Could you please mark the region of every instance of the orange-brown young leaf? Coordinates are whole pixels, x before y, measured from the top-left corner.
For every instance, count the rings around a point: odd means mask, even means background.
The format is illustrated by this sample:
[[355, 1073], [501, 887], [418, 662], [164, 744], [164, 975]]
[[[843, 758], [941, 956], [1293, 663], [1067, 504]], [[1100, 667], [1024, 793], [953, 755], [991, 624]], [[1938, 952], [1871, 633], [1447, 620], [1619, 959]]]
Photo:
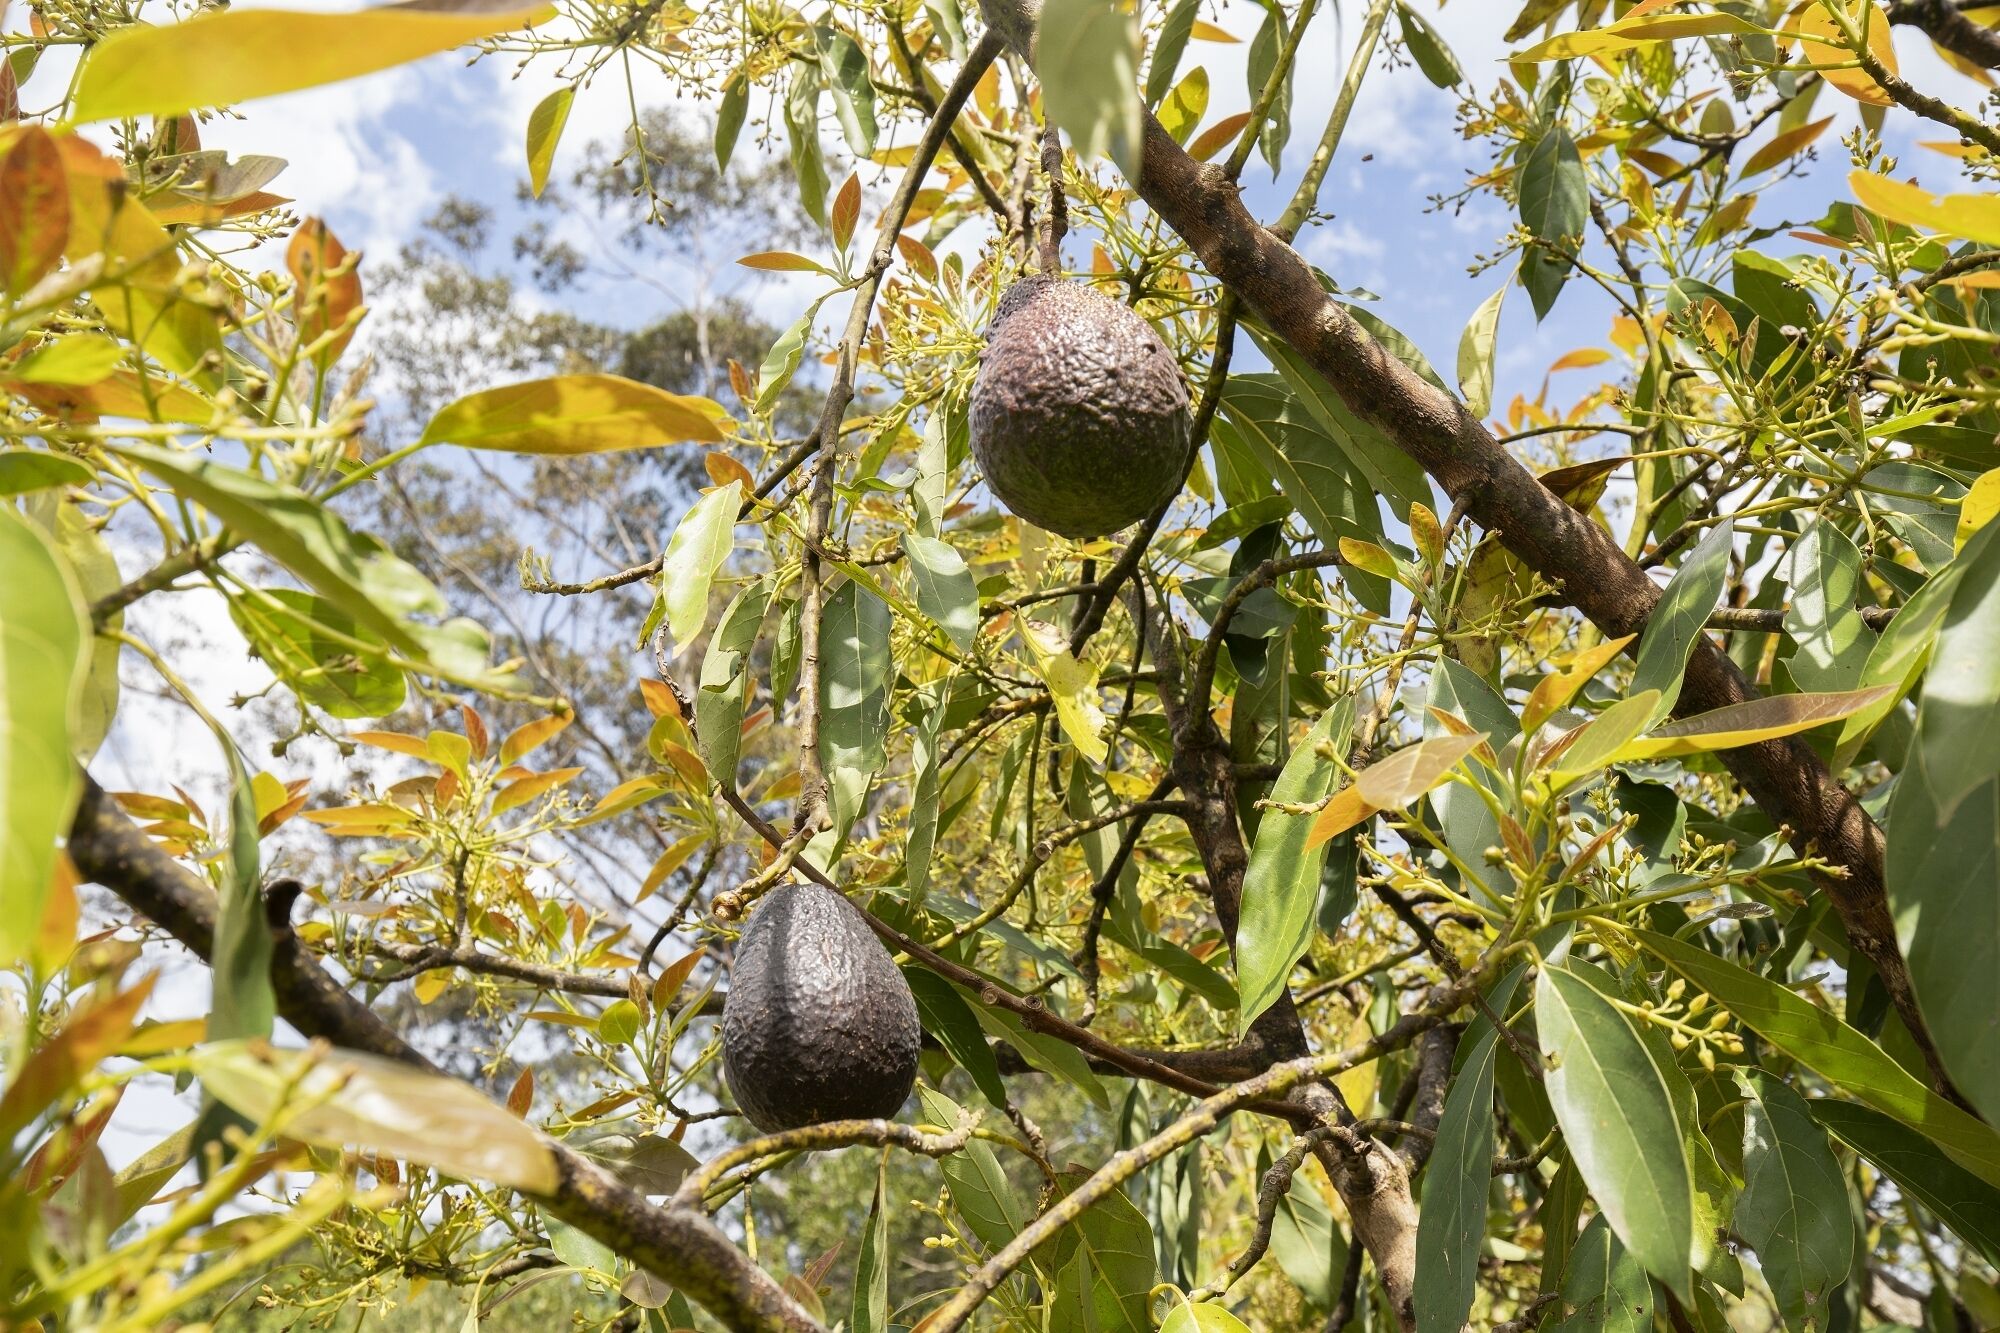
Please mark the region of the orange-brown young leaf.
[[465, 734], [470, 744], [474, 758], [483, 760], [488, 752], [490, 737], [482, 718], [470, 704], [461, 704], [461, 710], [465, 728]]
[[858, 221], [861, 203], [861, 190], [858, 179], [858, 175], [851, 173], [838, 192], [831, 213], [831, 227], [833, 239], [837, 248], [844, 251], [852, 238]]
[[55, 268], [68, 239], [71, 222], [69, 192], [61, 155], [53, 138], [38, 125], [22, 126], [0, 163], [0, 278], [9, 297], [18, 297]]
[[525, 1118], [531, 1106], [535, 1087], [535, 1080], [532, 1065], [523, 1068], [507, 1095], [506, 1102], [507, 1108], [517, 1116]]
[[313, 356], [322, 368], [335, 362], [351, 340], [356, 329], [348, 322], [363, 303], [362, 289], [358, 271], [359, 255], [351, 256], [319, 218], [309, 218], [298, 227], [287, 246], [286, 263], [295, 283], [295, 318], [301, 343], [311, 344], [335, 329], [339, 332]]

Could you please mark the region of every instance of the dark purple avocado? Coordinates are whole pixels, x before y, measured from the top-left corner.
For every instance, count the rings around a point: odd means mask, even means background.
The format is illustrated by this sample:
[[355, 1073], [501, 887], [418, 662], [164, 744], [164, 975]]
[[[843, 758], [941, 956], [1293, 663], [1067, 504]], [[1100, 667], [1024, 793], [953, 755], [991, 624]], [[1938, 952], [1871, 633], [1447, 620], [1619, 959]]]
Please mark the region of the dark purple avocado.
[[775, 1132], [838, 1119], [894, 1117], [911, 1092], [917, 1070], [922, 1030], [910, 987], [857, 908], [840, 895], [816, 884], [781, 886], [760, 900], [739, 940], [723, 1022], [725, 1076], [739, 1108], [759, 1131]]
[[971, 448], [993, 492], [1011, 513], [1047, 530], [1079, 540], [1105, 536], [1148, 516], [1180, 490], [1189, 462], [1188, 392], [1175, 358], [1153, 327], [1132, 309], [1087, 284], [1034, 275], [1013, 285], [1001, 299], [970, 399]]

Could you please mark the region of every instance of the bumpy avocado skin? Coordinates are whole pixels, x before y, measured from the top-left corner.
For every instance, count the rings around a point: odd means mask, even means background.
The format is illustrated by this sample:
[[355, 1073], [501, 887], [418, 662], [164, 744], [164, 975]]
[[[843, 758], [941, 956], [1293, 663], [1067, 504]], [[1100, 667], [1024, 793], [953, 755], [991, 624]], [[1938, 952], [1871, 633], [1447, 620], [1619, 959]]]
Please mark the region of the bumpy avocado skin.
[[970, 418], [971, 446], [989, 485], [1008, 510], [1038, 526], [1077, 540], [1104, 536], [1142, 519], [1178, 492], [1189, 462], [1188, 393], [1173, 354], [1150, 324], [1128, 307], [1088, 285], [1035, 276], [1020, 281], [1003, 294], [971, 395]]
[[911, 1092], [917, 1069], [922, 1030], [910, 987], [856, 908], [840, 895], [816, 884], [782, 886], [764, 897], [753, 912], [738, 945], [723, 1022], [725, 1074], [739, 1108], [756, 1128], [771, 1133], [842, 1118], [893, 1118]]

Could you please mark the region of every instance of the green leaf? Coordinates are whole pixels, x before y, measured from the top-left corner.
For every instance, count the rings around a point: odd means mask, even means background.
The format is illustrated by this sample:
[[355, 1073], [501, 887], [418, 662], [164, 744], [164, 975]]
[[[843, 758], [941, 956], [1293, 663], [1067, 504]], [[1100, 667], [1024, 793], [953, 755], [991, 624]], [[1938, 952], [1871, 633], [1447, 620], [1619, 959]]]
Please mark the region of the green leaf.
[[[1293, 347], [1252, 327], [1253, 340], [1273, 364], [1286, 386], [1324, 433], [1368, 479], [1369, 486], [1386, 500], [1396, 517], [1407, 522], [1411, 503], [1432, 504], [1433, 496], [1428, 477], [1421, 466], [1373, 426], [1357, 416]], [[1376, 341], [1399, 356], [1412, 371], [1443, 388], [1434, 371], [1402, 334], [1358, 307], [1349, 307], [1350, 314], [1376, 337]], [[1283, 419], [1287, 413], [1265, 413], [1266, 419]], [[1254, 384], [1268, 377], [1244, 377]], [[1232, 377], [1227, 388], [1235, 389], [1237, 377]], [[1289, 454], [1292, 441], [1284, 441]]]
[[[1384, 532], [1374, 482], [1308, 414], [1279, 377], [1268, 375], [1231, 375], [1226, 384], [1215, 429], [1219, 446], [1248, 456], [1276, 481], [1324, 547], [1336, 548], [1342, 536], [1380, 545]], [[1389, 582], [1377, 575], [1350, 569], [1342, 575], [1362, 605], [1386, 616], [1390, 602]]]
[[1867, 737], [1909, 689], [1913, 688], [1927, 662], [1965, 568], [1963, 561], [1955, 561], [1931, 577], [1909, 599], [1874, 644], [1860, 678], [1861, 686], [1892, 684], [1899, 687], [1894, 695], [1849, 719], [1839, 734], [1837, 768], [1845, 768]]
[[80, 772], [72, 752], [74, 719], [89, 672], [87, 615], [73, 575], [41, 528], [24, 520], [11, 503], [0, 503], [0, 564], [8, 573], [0, 585], [0, 904], [0, 959], [13, 960], [33, 942], [54, 874], [59, 840], [67, 836], [81, 790]]
[[423, 648], [406, 617], [415, 612], [444, 610], [442, 596], [412, 567], [371, 539], [352, 533], [338, 517], [310, 496], [244, 471], [169, 449], [133, 442], [119, 444], [116, 450], [168, 484], [176, 493], [203, 506], [236, 533], [256, 543], [262, 551], [396, 649], [421, 655]]
[[[1253, 107], [1261, 96], [1275, 69], [1290, 28], [1282, 6], [1267, 2], [1265, 19], [1252, 40], [1247, 60], [1248, 98]], [[1286, 70], [1263, 124], [1259, 127], [1258, 144], [1260, 154], [1277, 175], [1283, 148], [1289, 139], [1293, 81], [1296, 68], [1295, 64]]]
[[918, 714], [909, 720], [912, 739], [911, 767], [915, 775], [910, 807], [909, 828], [904, 846], [905, 886], [912, 907], [921, 907], [927, 894], [931, 859], [938, 831], [940, 792], [940, 731], [949, 696], [946, 682], [934, 682], [917, 688], [913, 705]]
[[[938, 1160], [954, 1205], [974, 1236], [990, 1251], [999, 1251], [1022, 1230], [1027, 1213], [987, 1142], [974, 1138], [959, 1151]], [[956, 1126], [962, 1113], [956, 1102], [921, 1084], [917, 1090], [927, 1118], [940, 1126]]]
[[976, 582], [961, 555], [947, 542], [911, 532], [903, 537], [920, 610], [943, 630], [954, 646], [964, 653], [971, 653], [979, 629], [979, 600]]
[[1588, 217], [1588, 182], [1576, 142], [1561, 124], [1551, 126], [1530, 148], [1522, 164], [1519, 182], [1519, 205], [1522, 222], [1541, 244], [1523, 251], [1519, 275], [1528, 292], [1538, 320], [1546, 315], [1559, 295], [1570, 267], [1568, 256], [1580, 240]]
[[923, 1027], [970, 1077], [985, 1097], [998, 1109], [1005, 1111], [1009, 1099], [995, 1057], [972, 1008], [949, 982], [918, 965], [909, 963], [901, 969], [915, 999]]
[[801, 65], [797, 68], [784, 107], [790, 157], [802, 207], [815, 222], [824, 227], [827, 221], [825, 204], [829, 181], [818, 130], [818, 106], [824, 80], [817, 65]]
[[1420, 70], [1438, 88], [1451, 88], [1463, 81], [1463, 73], [1450, 49], [1432, 26], [1407, 3], [1399, 3], [1397, 9], [1404, 43]]
[[[1313, 814], [1295, 815], [1271, 808], [1259, 821], [1242, 887], [1241, 916], [1235, 945], [1240, 1003], [1236, 1019], [1239, 1038], [1284, 991], [1294, 965], [1309, 946], [1314, 932], [1324, 848], [1307, 849]], [[1268, 799], [1290, 803], [1312, 802], [1328, 794], [1338, 771], [1334, 761], [1316, 752], [1328, 739], [1335, 710], [1325, 711], [1287, 759]]]
[[879, 1156], [873, 1195], [868, 1216], [864, 1223], [856, 1265], [847, 1333], [887, 1333], [889, 1310], [888, 1274], [890, 1262], [887, 1190], [887, 1151], [886, 1147]]
[[704, 764], [717, 781], [729, 786], [735, 784], [742, 720], [754, 682], [749, 663], [770, 601], [770, 581], [764, 578], [740, 591], [727, 607], [703, 657], [695, 703], [697, 740]]
[[1902, 1191], [1918, 1201], [1993, 1265], [2000, 1266], [2000, 1189], [1954, 1163], [1921, 1134], [1879, 1112], [1853, 1102], [1823, 1098], [1808, 1102], [1813, 1117], [1837, 1138], [1888, 1175]]
[[691, 508], [676, 527], [669, 540], [659, 581], [666, 603], [667, 626], [677, 654], [689, 646], [700, 633], [705, 623], [712, 579], [725, 562], [734, 546], [734, 527], [741, 504], [742, 483], [738, 480], [706, 492]]
[[1554, 1062], [1546, 1077], [1547, 1092], [1574, 1161], [1611, 1226], [1645, 1269], [1685, 1301], [1690, 1299], [1689, 1274], [1693, 1218], [1692, 1183], [1684, 1142], [1669, 1090], [1627, 1016], [1587, 982], [1557, 966], [1545, 966], [1537, 979], [1535, 1005], [1541, 1048]]
[[802, 359], [805, 341], [822, 301], [816, 299], [798, 320], [785, 330], [771, 348], [760, 369], [755, 411], [759, 416], [768, 415], [793, 377]]
[[[1149, 1296], [1157, 1275], [1154, 1237], [1147, 1219], [1121, 1190], [1114, 1190], [1092, 1204], [1034, 1253], [1037, 1264], [1058, 1274], [1058, 1290], [1049, 1307], [1049, 1333], [1087, 1329], [1094, 1333], [1153, 1333]], [[1055, 1188], [1065, 1197], [1089, 1177], [1090, 1172], [1074, 1167], [1062, 1173]]]
[[1916, 997], [1940, 1059], [1972, 1106], [1991, 1120], [2000, 1116], [2000, 1064], [1993, 1059], [2000, 1023], [2000, 891], [2000, 775], [1991, 776], [1962, 798], [1947, 817], [1933, 787], [1926, 755], [1918, 755], [1897, 778], [1887, 821], [1886, 879], [1889, 904]]
[[1417, 1333], [1458, 1333], [1471, 1310], [1477, 1281], [1479, 1255], [1485, 1239], [1487, 1207], [1495, 1133], [1494, 1065], [1499, 1035], [1489, 1024], [1452, 1080], [1424, 1178], [1417, 1233], [1416, 1281], [1414, 1291]]
[[[1348, 1241], [1307, 1172], [1297, 1172], [1287, 1193], [1279, 1199], [1274, 1214], [1270, 1254], [1310, 1307], [1327, 1314], [1335, 1305], [1345, 1276]], [[1261, 1162], [1261, 1169], [1269, 1169], [1268, 1157]]]
[[[39, 496], [25, 507], [30, 520], [40, 525], [53, 541], [57, 557], [68, 566], [83, 603], [88, 606], [116, 591], [125, 582], [106, 538], [75, 499]], [[114, 722], [120, 698], [119, 665], [123, 645], [101, 632], [91, 640], [86, 678], [71, 717], [70, 750], [79, 763], [86, 765], [96, 754]], [[110, 619], [107, 628], [122, 628], [124, 617], [122, 610]]]
[[1650, 1333], [1653, 1328], [1653, 1290], [1642, 1267], [1613, 1232], [1604, 1214], [1597, 1215], [1571, 1248], [1561, 1290], [1561, 1302], [1567, 1317], [1551, 1326], [1555, 1333]]
[[889, 722], [888, 699], [892, 668], [891, 651], [892, 615], [886, 603], [851, 580], [844, 583], [826, 599], [822, 617], [820, 699], [822, 718], [820, 752], [829, 782], [834, 827], [844, 833], [861, 811], [870, 783], [885, 761]]
[[1654, 720], [1670, 715], [1681, 690], [1684, 672], [1708, 617], [1714, 612], [1726, 583], [1733, 538], [1733, 522], [1726, 521], [1712, 528], [1677, 570], [1650, 615], [1637, 650], [1637, 666], [1629, 693], [1636, 694], [1652, 688], [1661, 691]]
[[583, 1272], [610, 1275], [616, 1268], [616, 1254], [610, 1248], [590, 1235], [559, 1219], [550, 1218], [545, 1223], [550, 1243], [550, 1248], [565, 1266]]
[[1923, 1132], [1955, 1160], [1991, 1184], [2000, 1185], [2000, 1133], [1933, 1092], [1867, 1037], [1792, 991], [1689, 943], [1650, 931], [1637, 930], [1633, 937], [1676, 973], [1703, 990], [1766, 1041], [1831, 1082], [1844, 1093]]
[[935, 30], [945, 39], [947, 53], [953, 61], [963, 61], [969, 47], [963, 29], [963, 20], [958, 0], [924, 0], [924, 9], [931, 19]]
[[857, 43], [844, 32], [823, 24], [815, 28], [821, 71], [834, 100], [835, 112], [848, 145], [858, 157], [866, 158], [874, 153], [878, 130], [874, 109], [874, 87], [867, 55]]
[[1083, 1091], [1096, 1106], [1107, 1111], [1112, 1107], [1109, 1092], [1090, 1068], [1087, 1060], [1076, 1047], [1058, 1038], [1033, 1031], [1012, 1011], [984, 1004], [975, 993], [954, 983], [956, 991], [967, 1001], [980, 1025], [992, 1036], [1013, 1045], [1027, 1063], [1044, 1072], [1066, 1080]]
[[636, 1038], [641, 1028], [643, 1017], [636, 1004], [628, 999], [620, 999], [607, 1006], [597, 1019], [596, 1032], [602, 1041], [611, 1046], [626, 1046]]
[[1735, 1226], [1756, 1251], [1763, 1274], [1777, 1297], [1788, 1327], [1797, 1330], [1824, 1327], [1829, 1297], [1853, 1268], [1855, 1240], [1845, 1181], [1821, 1128], [1814, 1121], [1804, 1100], [1781, 1081], [1753, 1072], [1740, 1080], [1746, 1096], [1743, 1166], [1745, 1184], [1734, 1213]]
[[173, 117], [199, 108], [224, 106], [364, 75], [536, 23], [553, 13], [553, 6], [426, 8], [386, 5], [356, 12], [308, 12], [267, 9], [206, 10], [182, 22], [119, 28], [93, 46], [78, 76], [71, 116], [76, 123], [145, 116]]
[[70, 334], [41, 344], [8, 366], [8, 377], [23, 383], [85, 386], [96, 384], [109, 377], [125, 357], [125, 348], [114, 339], [95, 333]]
[[1483, 417], [1491, 410], [1498, 325], [1507, 286], [1503, 286], [1477, 307], [1463, 332], [1458, 347], [1456, 368], [1461, 394], [1469, 412], [1476, 417]]
[[8, 497], [61, 486], [89, 484], [94, 475], [93, 469], [79, 460], [39, 448], [0, 448], [0, 498]]
[[1802, 534], [1789, 553], [1791, 602], [1784, 619], [1785, 631], [1799, 647], [1786, 661], [1793, 679], [1802, 690], [1825, 692], [1848, 691], [1858, 686], [1877, 635], [1865, 625], [1856, 607], [1857, 597], [1864, 591], [1860, 555], [1852, 540], [1829, 519], [1822, 517]]
[[1145, 98], [1148, 106], [1157, 106], [1174, 84], [1179, 64], [1198, 14], [1200, 0], [1177, 0], [1168, 11], [1152, 50], [1145, 85]]
[[1953, 563], [1964, 568], [1938, 635], [1929, 668], [1924, 677], [1917, 722], [1917, 755], [1936, 804], [1937, 825], [1947, 822], [1962, 799], [2000, 771], [2000, 747], [1991, 742], [2000, 729], [2000, 523], [1990, 523], [1977, 531]]
[[741, 69], [731, 74], [724, 85], [720, 102], [717, 109], [714, 133], [714, 148], [718, 173], [725, 173], [747, 115], [749, 83]]
[[554, 156], [575, 98], [575, 86], [567, 85], [553, 91], [540, 101], [531, 113], [526, 130], [526, 156], [532, 196], [539, 199], [547, 184]]
[[1138, 17], [1109, 0], [1046, 0], [1042, 7], [1035, 47], [1036, 71], [1041, 83], [1043, 105], [1048, 118], [1068, 135], [1078, 158], [1110, 157], [1130, 182], [1139, 181], [1145, 115], [1136, 80], [1141, 41]]
[[325, 1098], [287, 1119], [284, 1136], [330, 1148], [355, 1147], [429, 1166], [465, 1179], [493, 1182], [536, 1195], [553, 1195], [560, 1180], [550, 1143], [542, 1134], [465, 1083], [383, 1057], [339, 1049], [318, 1060], [307, 1051], [273, 1049], [263, 1042], [243, 1039], [207, 1043], [194, 1049], [189, 1062], [204, 1086], [218, 1100], [254, 1122], [261, 1122], [280, 1106], [291, 1087], [294, 1103]]
[[438, 412], [426, 426], [421, 444], [451, 443], [470, 448], [519, 453], [567, 456], [652, 447], [678, 442], [720, 443], [728, 418], [719, 405], [705, 398], [674, 394], [645, 383], [610, 374], [572, 374], [513, 384], [464, 396]]
[[[384, 717], [401, 707], [408, 693], [404, 673], [387, 659], [387, 646], [333, 602], [311, 593], [285, 588], [264, 588], [255, 594], [229, 598], [229, 614], [256, 654], [307, 703], [339, 719]], [[357, 640], [373, 649], [360, 649], [347, 640]]]
[[1221, 1305], [1208, 1302], [1196, 1304], [1183, 1299], [1174, 1306], [1160, 1326], [1159, 1333], [1251, 1333], [1249, 1326]]
[[1162, 126], [1176, 142], [1184, 144], [1200, 122], [1208, 107], [1210, 94], [1209, 79], [1205, 68], [1198, 66], [1175, 86], [1159, 108], [1158, 115]]

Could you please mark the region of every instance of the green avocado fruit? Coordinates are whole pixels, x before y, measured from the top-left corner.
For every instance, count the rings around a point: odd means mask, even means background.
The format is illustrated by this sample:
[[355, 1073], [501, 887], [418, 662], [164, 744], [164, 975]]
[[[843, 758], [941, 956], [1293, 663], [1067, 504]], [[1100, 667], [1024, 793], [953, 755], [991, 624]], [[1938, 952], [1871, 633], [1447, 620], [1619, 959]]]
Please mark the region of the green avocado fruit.
[[758, 903], [738, 943], [722, 1025], [725, 1077], [740, 1109], [757, 1129], [769, 1133], [840, 1119], [893, 1117], [910, 1094], [916, 1076], [922, 1031], [912, 992], [890, 956], [853, 904], [837, 893], [812, 883], [775, 888]]
[[1002, 296], [971, 394], [970, 444], [990, 488], [1010, 512], [1041, 528], [1078, 540], [1106, 536], [1146, 517], [1178, 493], [1190, 462], [1188, 392], [1174, 355], [1152, 326], [1129, 307], [1086, 284], [1035, 275], [1018, 282]]

